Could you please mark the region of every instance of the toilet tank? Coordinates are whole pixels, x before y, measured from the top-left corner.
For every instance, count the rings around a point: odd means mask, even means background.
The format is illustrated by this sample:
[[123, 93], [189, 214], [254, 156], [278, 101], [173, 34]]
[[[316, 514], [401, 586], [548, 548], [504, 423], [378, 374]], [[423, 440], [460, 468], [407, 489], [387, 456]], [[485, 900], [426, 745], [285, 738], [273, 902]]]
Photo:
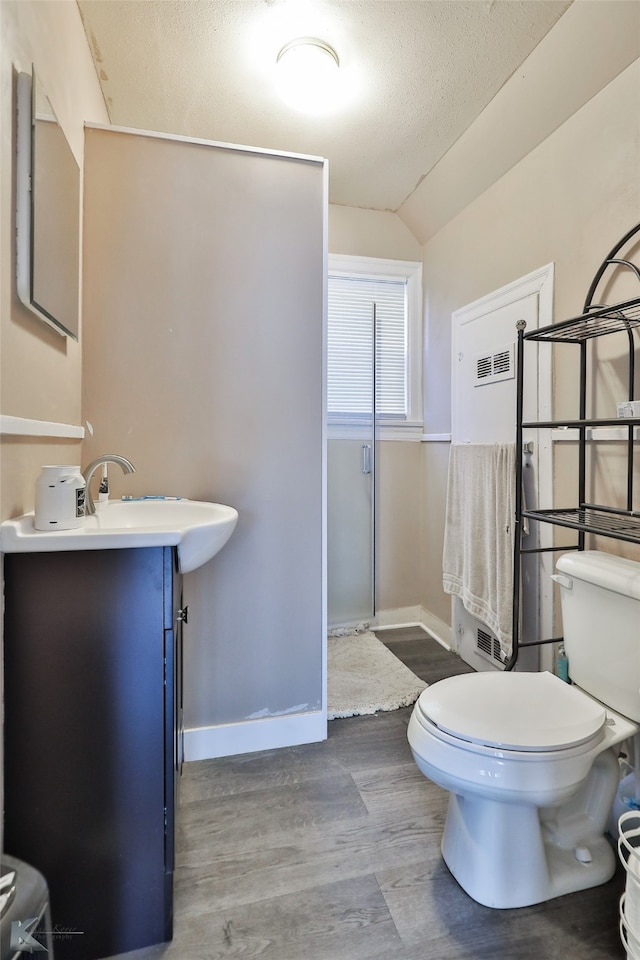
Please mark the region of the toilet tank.
[[640, 722], [640, 563], [597, 551], [569, 552], [558, 559], [556, 566], [558, 572], [554, 579], [560, 587], [564, 640], [571, 680], [579, 687], [606, 705], [630, 719]]

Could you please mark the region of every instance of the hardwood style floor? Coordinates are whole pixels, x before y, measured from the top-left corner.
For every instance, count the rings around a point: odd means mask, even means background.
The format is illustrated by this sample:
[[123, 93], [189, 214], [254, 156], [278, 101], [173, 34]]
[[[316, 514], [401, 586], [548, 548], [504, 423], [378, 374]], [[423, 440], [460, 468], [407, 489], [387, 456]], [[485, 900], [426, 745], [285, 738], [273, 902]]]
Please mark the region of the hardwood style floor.
[[[618, 934], [618, 901], [625, 882], [621, 868], [609, 884], [521, 910], [493, 910], [476, 904], [460, 889], [442, 861], [439, 846], [446, 810], [446, 793], [420, 775], [408, 747], [406, 733], [411, 707], [374, 716], [331, 721], [327, 742], [185, 765], [179, 806], [174, 939], [171, 944], [125, 955], [128, 960], [217, 960], [221, 958], [272, 960], [616, 960], [625, 956]], [[471, 669], [421, 632], [380, 633], [381, 639], [418, 675], [428, 682]]]

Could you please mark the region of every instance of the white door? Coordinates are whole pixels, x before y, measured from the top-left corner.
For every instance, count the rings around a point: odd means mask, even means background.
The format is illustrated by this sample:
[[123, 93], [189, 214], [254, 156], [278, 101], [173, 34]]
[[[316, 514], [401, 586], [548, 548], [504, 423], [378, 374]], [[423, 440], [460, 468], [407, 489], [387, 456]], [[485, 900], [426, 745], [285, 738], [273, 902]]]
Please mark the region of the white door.
[[[514, 441], [516, 430], [516, 365], [517, 321], [524, 320], [529, 330], [551, 322], [553, 270], [551, 265], [456, 312], [453, 316], [452, 373], [452, 443], [493, 443]], [[522, 641], [541, 639], [541, 632], [552, 630], [552, 593], [544, 554], [536, 554], [523, 559], [522, 582]], [[467, 612], [458, 598], [454, 598], [452, 608], [452, 635], [460, 655], [477, 670], [500, 667], [499, 644], [487, 626]], [[551, 393], [550, 351], [545, 343], [525, 352], [524, 421], [548, 419]], [[536, 430], [524, 436], [531, 451], [525, 454], [523, 475], [526, 506], [534, 508], [541, 497], [551, 503], [551, 449], [547, 440], [541, 440]], [[530, 548], [547, 545], [548, 532], [537, 529], [545, 525], [532, 524], [532, 529], [522, 546]], [[517, 667], [530, 670], [538, 668], [538, 647], [521, 651]]]

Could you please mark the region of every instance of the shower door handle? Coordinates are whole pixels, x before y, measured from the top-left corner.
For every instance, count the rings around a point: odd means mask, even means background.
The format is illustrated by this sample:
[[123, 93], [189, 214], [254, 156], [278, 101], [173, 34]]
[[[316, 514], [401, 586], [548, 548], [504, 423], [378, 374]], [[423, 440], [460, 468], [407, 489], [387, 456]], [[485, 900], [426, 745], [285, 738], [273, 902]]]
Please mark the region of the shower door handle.
[[372, 469], [372, 449], [370, 444], [363, 444], [361, 448], [361, 470], [362, 474], [370, 474]]

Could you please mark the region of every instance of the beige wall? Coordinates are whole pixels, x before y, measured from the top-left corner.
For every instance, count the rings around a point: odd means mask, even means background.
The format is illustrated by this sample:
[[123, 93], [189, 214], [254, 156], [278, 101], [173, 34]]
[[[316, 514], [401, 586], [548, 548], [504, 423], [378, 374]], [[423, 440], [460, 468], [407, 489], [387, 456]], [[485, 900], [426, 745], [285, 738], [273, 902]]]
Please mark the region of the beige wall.
[[423, 570], [421, 551], [421, 520], [422, 506], [421, 443], [417, 441], [387, 441], [378, 441], [376, 493], [377, 497], [376, 534], [376, 612], [388, 611], [417, 606], [420, 602]]
[[83, 415], [94, 425], [94, 437], [85, 441], [86, 457], [114, 451], [131, 459], [138, 472], [126, 479], [113, 469], [112, 494], [170, 494], [229, 503], [239, 510], [238, 527], [220, 555], [185, 579], [185, 595], [191, 611], [185, 631], [185, 706], [187, 727], [200, 728], [270, 716], [317, 711], [321, 707], [323, 631], [322, 400], [324, 253], [324, 172], [322, 164], [174, 140], [88, 128], [85, 158], [85, 317]]
[[[637, 61], [424, 245], [425, 331], [425, 430], [436, 434], [450, 431], [450, 382], [451, 312], [547, 263], [555, 261], [555, 320], [579, 314], [593, 274], [613, 244], [640, 219], [640, 61]], [[424, 444], [424, 470], [425, 573], [422, 604], [445, 620], [450, 603], [441, 590], [442, 523], [447, 459], [438, 444]], [[573, 365], [564, 359], [555, 369], [555, 392], [558, 405], [568, 402], [567, 396], [574, 393]], [[615, 377], [615, 363], [611, 363], [607, 374]], [[612, 395], [618, 392], [618, 385], [609, 388]]]
[[386, 259], [417, 261], [421, 260], [421, 246], [408, 228], [396, 214], [391, 212], [379, 211], [329, 204], [329, 251], [333, 254], [376, 257]]
[[420, 593], [418, 603], [426, 610], [446, 624], [451, 623], [451, 598], [442, 591], [442, 560], [446, 504], [447, 477], [449, 454], [449, 443], [443, 442], [422, 443], [421, 530], [421, 574]]
[[401, 206], [397, 213], [421, 242], [426, 242], [509, 170], [530, 153], [640, 56], [640, 4], [626, 0], [575, 0], [481, 113], [422, 180]]
[[[0, 4], [0, 129], [2, 133], [0, 151], [0, 413], [17, 417], [80, 424], [81, 409], [81, 345], [61, 337], [23, 307], [17, 297], [14, 277], [15, 265], [15, 134], [16, 74], [21, 71], [30, 73], [33, 64], [48, 94], [80, 166], [82, 162], [84, 120], [106, 122], [107, 116], [76, 2], [42, 2], [6, 0]], [[80, 462], [80, 443], [3, 438], [0, 447], [0, 518], [5, 518], [32, 509], [35, 479], [43, 462]]]

